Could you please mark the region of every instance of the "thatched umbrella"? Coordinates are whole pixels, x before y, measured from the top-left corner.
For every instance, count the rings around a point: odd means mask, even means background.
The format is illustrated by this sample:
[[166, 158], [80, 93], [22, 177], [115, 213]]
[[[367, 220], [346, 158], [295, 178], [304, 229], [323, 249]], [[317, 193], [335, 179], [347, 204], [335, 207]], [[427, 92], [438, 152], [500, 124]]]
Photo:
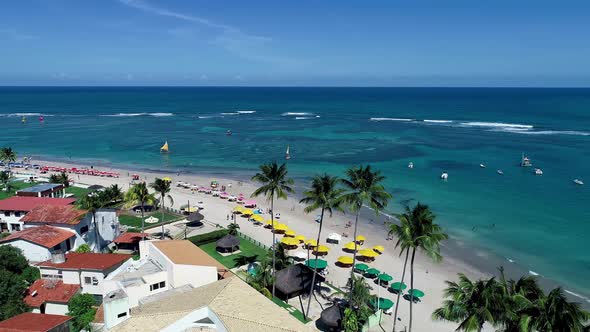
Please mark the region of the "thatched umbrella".
[[[275, 285], [276, 289], [282, 296], [285, 300], [303, 294], [308, 293], [311, 286], [313, 274], [313, 270], [307, 266], [300, 264], [296, 264], [287, 267], [281, 270], [276, 272], [276, 281]], [[324, 282], [325, 278], [320, 275], [316, 275], [316, 283]]]
[[228, 252], [228, 251], [232, 252], [239, 248], [240, 242], [240, 240], [236, 237], [232, 235], [229, 234], [216, 241], [216, 247], [217, 251], [222, 252]]
[[335, 304], [330, 307], [322, 311], [319, 321], [321, 322], [321, 324], [330, 329], [337, 330], [341, 330], [342, 323], [344, 316], [344, 308], [337, 304]]

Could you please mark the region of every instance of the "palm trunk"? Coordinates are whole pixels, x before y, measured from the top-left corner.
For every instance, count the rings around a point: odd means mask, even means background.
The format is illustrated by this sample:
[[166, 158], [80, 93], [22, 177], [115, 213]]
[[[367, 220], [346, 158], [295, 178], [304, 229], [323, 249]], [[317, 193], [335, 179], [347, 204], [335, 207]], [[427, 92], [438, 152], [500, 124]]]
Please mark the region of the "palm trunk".
[[164, 222], [163, 224], [164, 218], [164, 204], [165, 204], [164, 200], [165, 198], [163, 194], [161, 198], [162, 199], [161, 206], [162, 209], [161, 214], [162, 230], [161, 239], [164, 240]]
[[[398, 291], [396, 302], [396, 306], [394, 314], [394, 319], [392, 332], [395, 332], [396, 325], [398, 312], [399, 304], [400, 299], [402, 290], [401, 291], [401, 286], [400, 284], [400, 288]], [[406, 251], [405, 260], [402, 274], [401, 279], [401, 283], [403, 284], [408, 260], [409, 252], [409, 248], [407, 248]]]
[[141, 224], [142, 240], [145, 241], [144, 230], [144, 203], [142, 200], [141, 205], [141, 216], [142, 222]]
[[[414, 262], [416, 250], [416, 248], [414, 248], [412, 253], [410, 269], [411, 279], [410, 284], [411, 282], [411, 290], [415, 289], [414, 288]], [[410, 303], [409, 324], [409, 328], [408, 332], [411, 332], [412, 328], [412, 317], [413, 319], [412, 312], [414, 298], [412, 294]]]
[[[307, 309], [306, 313], [304, 310], [304, 320], [306, 320], [306, 317], [309, 316], [310, 305], [313, 294], [317, 272], [317, 266], [318, 252], [316, 251], [314, 256], [315, 256], [316, 267], [314, 268], [313, 269], [313, 274], [312, 279], [311, 288], [308, 300]], [[319, 229], [317, 237], [317, 245], [319, 249], [323, 221], [324, 213], [325, 206], [322, 206], [322, 210], [321, 212]]]
[[274, 198], [275, 197], [271, 196], [271, 224], [273, 229], [272, 234], [273, 234], [272, 239], [272, 250], [273, 254], [272, 271], [273, 280], [272, 287], [272, 293], [273, 299], [275, 296], [275, 291], [276, 275], [276, 271], [275, 267], [276, 263], [276, 249], [275, 238], [276, 234], [274, 228]]
[[350, 276], [351, 286], [351, 290], [349, 296], [349, 301], [351, 304], [352, 300], [352, 282], [354, 274], [354, 267], [356, 263], [357, 249], [356, 241], [358, 225], [358, 221], [361, 207], [359, 205], [355, 220], [355, 226], [354, 231], [353, 240], [355, 243], [355, 249], [353, 255], [353, 262], [351, 271]]

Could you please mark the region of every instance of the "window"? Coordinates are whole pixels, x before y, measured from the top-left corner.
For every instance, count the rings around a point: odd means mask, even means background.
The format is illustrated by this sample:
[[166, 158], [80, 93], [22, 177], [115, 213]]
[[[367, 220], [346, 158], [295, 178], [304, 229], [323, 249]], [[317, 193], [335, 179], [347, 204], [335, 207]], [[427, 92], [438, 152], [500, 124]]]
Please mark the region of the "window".
[[97, 284], [98, 286], [98, 279], [96, 277], [92, 277], [92, 285], [96, 286]]
[[80, 230], [80, 234], [82, 235], [87, 233], [89, 231], [89, 227], [87, 226], [83, 226]]
[[14, 214], [15, 217], [20, 217], [21, 216], [21, 212], [19, 211], [15, 211]]
[[11, 230], [14, 231], [20, 231], [20, 225], [16, 224], [11, 224]]
[[118, 314], [117, 317], [119, 318], [127, 316], [127, 312], [125, 312]]
[[63, 278], [62, 275], [50, 274], [43, 274], [41, 275], [42, 279], [61, 279]]
[[163, 281], [159, 283], [159, 288], [164, 288], [166, 286], [165, 281]]
[[150, 291], [154, 291], [165, 287], [165, 281], [163, 281], [161, 282], [152, 284], [151, 286], [150, 284]]
[[54, 245], [53, 250], [60, 250], [61, 248], [61, 244], [59, 244], [55, 246]]
[[91, 284], [92, 282], [92, 278], [90, 277], [84, 277], [84, 283], [87, 284]]

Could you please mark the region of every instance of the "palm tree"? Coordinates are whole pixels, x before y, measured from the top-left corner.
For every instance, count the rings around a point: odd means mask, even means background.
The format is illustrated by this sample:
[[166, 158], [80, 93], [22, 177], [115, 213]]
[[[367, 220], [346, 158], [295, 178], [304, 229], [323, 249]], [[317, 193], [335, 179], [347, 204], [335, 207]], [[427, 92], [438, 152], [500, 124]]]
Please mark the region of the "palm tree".
[[547, 296], [543, 296], [534, 302], [534, 309], [531, 315], [526, 315], [521, 319], [523, 330], [528, 331], [538, 331], [542, 332], [559, 331], [571, 331], [580, 332], [584, 330], [584, 323], [590, 319], [590, 314], [582, 309], [578, 303], [568, 302], [562, 289], [558, 287], [552, 290]]
[[[404, 281], [409, 254], [412, 242], [411, 231], [411, 222], [412, 214], [410, 209], [407, 205], [405, 208], [405, 212], [399, 216], [400, 225], [395, 224], [391, 223], [389, 234], [391, 235], [395, 235], [398, 239], [396, 243], [395, 248], [400, 248], [400, 257], [405, 253], [404, 264], [400, 282], [403, 284]], [[395, 308], [392, 331], [395, 332], [396, 328], [397, 318], [399, 305], [396, 305]], [[400, 288], [397, 291], [397, 298], [395, 303], [399, 304], [400, 298], [402, 292]]]
[[272, 295], [269, 291], [268, 288], [271, 284], [274, 285], [274, 278], [268, 257], [265, 256], [261, 259], [254, 275], [249, 274], [246, 280], [248, 284], [264, 295], [270, 299], [272, 299]]
[[0, 171], [0, 183], [5, 191], [9, 192], [11, 191], [10, 178], [9, 173], [4, 171]]
[[150, 203], [154, 203], [156, 200], [153, 194], [149, 193], [147, 186], [145, 182], [139, 182], [141, 183], [134, 184], [126, 194], [126, 201], [134, 203], [139, 203], [141, 207], [141, 213], [142, 225], [141, 229], [142, 235], [142, 240], [145, 240], [144, 233], [144, 205]]
[[[386, 207], [391, 196], [384, 188], [382, 183], [385, 178], [379, 171], [372, 171], [370, 164], [365, 167], [361, 165], [359, 168], [355, 167], [351, 168], [346, 171], [347, 179], [341, 179], [342, 183], [346, 188], [341, 197], [342, 201], [346, 203], [351, 211], [356, 213], [354, 232], [354, 241], [356, 241], [358, 225], [358, 221], [361, 209], [364, 204], [368, 205], [377, 214]], [[356, 262], [356, 250], [353, 255], [353, 267]], [[351, 269], [351, 280], [354, 276], [353, 268]]]
[[79, 208], [87, 210], [92, 214], [96, 239], [95, 252], [100, 252], [100, 233], [98, 228], [98, 224], [96, 218], [96, 212], [106, 204], [105, 196], [100, 194], [98, 195], [94, 194], [92, 195], [87, 195], [81, 198], [78, 202], [78, 206]]
[[116, 203], [123, 199], [124, 195], [123, 191], [122, 190], [117, 184], [113, 184], [105, 189], [104, 193], [108, 200], [108, 203]]
[[171, 190], [170, 182], [159, 178], [156, 178], [154, 182], [150, 184], [150, 187], [156, 191], [160, 196], [161, 211], [162, 225], [162, 233], [161, 238], [164, 239], [164, 217], [165, 199], [169, 200], [171, 205], [175, 204], [172, 196], [168, 194]]
[[536, 313], [535, 303], [544, 297], [544, 293], [540, 288], [535, 277], [531, 276], [524, 276], [516, 281], [506, 279], [504, 273], [503, 267], [499, 267], [500, 277], [499, 283], [502, 290], [503, 300], [506, 309], [502, 311], [498, 320], [503, 322], [504, 327], [503, 332], [512, 332], [531, 331], [527, 327], [529, 318]]
[[[413, 209], [406, 208], [406, 216], [401, 217], [407, 221], [402, 223], [399, 230], [394, 233], [401, 232], [401, 236], [398, 241], [402, 247], [411, 248], [412, 252], [410, 263], [410, 288], [414, 290], [414, 262], [417, 249], [421, 249], [425, 254], [433, 259], [433, 261], [438, 262], [442, 260], [440, 253], [440, 242], [448, 238], [447, 234], [443, 233], [440, 226], [434, 223], [435, 216], [430, 210], [428, 206], [418, 202]], [[413, 315], [413, 297], [410, 301], [410, 313], [408, 331], [411, 332]], [[400, 240], [404, 242], [402, 246]]]
[[17, 158], [16, 152], [10, 147], [4, 147], [0, 149], [0, 161], [1, 161], [5, 163], [8, 169], [10, 176], [10, 163], [15, 162]]
[[64, 185], [64, 187], [68, 187], [69, 186], [69, 182], [70, 180], [68, 174], [64, 172], [62, 172], [58, 174], [51, 174], [49, 178], [49, 182], [51, 183], [55, 183]]
[[460, 323], [457, 329], [459, 331], [481, 331], [486, 322], [496, 326], [502, 324], [497, 319], [501, 312], [505, 309], [501, 287], [494, 277], [487, 280], [478, 280], [474, 282], [463, 274], [459, 274], [459, 283], [446, 281], [448, 286], [444, 292], [444, 296], [448, 300], [444, 300], [442, 306], [434, 311], [432, 315], [432, 319], [437, 320], [446, 320]]
[[[287, 166], [283, 162], [280, 166], [275, 162], [260, 165], [260, 172], [256, 173], [252, 178], [252, 180], [261, 184], [261, 186], [253, 192], [252, 197], [257, 197], [261, 195], [265, 196], [271, 204], [271, 223], [274, 228], [274, 202], [275, 198], [286, 199], [288, 193], [294, 192], [292, 186], [294, 182], [292, 178], [287, 178]], [[276, 272], [276, 244], [275, 233], [273, 230], [273, 240], [273, 259], [272, 266], [273, 276]], [[275, 297], [275, 286], [273, 282], [272, 291], [272, 296]]]
[[229, 232], [227, 232], [231, 235], [237, 235], [238, 230], [240, 227], [239, 225], [235, 223], [230, 223], [232, 224], [229, 224], [227, 228], [228, 228]]
[[[370, 294], [369, 287], [365, 279], [361, 277], [357, 277], [353, 275], [349, 292], [349, 303], [348, 308], [353, 310], [346, 319], [356, 322], [356, 329], [352, 325], [352, 330], [358, 330], [360, 324], [364, 324], [373, 312], [370, 305], [371, 300], [377, 300], [376, 296]], [[350, 322], [343, 322], [343, 326], [350, 324]]]
[[[304, 210], [305, 213], [310, 213], [319, 208], [321, 211], [319, 226], [317, 237], [317, 245], [319, 246], [320, 242], [324, 216], [324, 212], [328, 212], [331, 218], [334, 210], [342, 210], [341, 207], [342, 202], [340, 196], [344, 190], [336, 188], [339, 181], [339, 178], [325, 174], [320, 176], [315, 176], [312, 180], [311, 189], [304, 193], [304, 198], [300, 200], [300, 203], [308, 204]], [[314, 268], [309, 298], [308, 297], [307, 311], [303, 313], [305, 316], [309, 316], [310, 304], [314, 289], [317, 270]], [[318, 257], [318, 252], [314, 252], [316, 261]]]

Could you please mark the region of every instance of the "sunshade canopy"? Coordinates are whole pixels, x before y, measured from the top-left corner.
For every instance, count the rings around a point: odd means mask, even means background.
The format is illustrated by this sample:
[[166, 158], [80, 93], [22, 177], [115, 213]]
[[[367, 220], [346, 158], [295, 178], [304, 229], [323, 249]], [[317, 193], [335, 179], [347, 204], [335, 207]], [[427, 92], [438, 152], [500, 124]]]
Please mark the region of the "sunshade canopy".
[[371, 257], [371, 258], [375, 257], [379, 256], [378, 255], [374, 250], [370, 249], [359, 250], [359, 255], [366, 257]]
[[309, 259], [311, 260], [307, 260], [305, 263], [308, 267], [318, 269], [323, 269], [327, 267], [327, 262], [326, 260], [318, 259]]
[[341, 263], [342, 264], [346, 264], [348, 265], [353, 263], [353, 258], [349, 256], [340, 256], [337, 261]]
[[378, 269], [374, 268], [370, 268], [366, 270], [366, 273], [370, 275], [377, 275], [381, 272]]
[[287, 230], [285, 233], [286, 236], [294, 237], [296, 233], [294, 232], [296, 231], [291, 230]]
[[386, 273], [383, 273], [378, 276], [378, 277], [379, 280], [387, 282], [394, 280], [392, 279], [394, 278], [390, 275]]
[[383, 253], [384, 251], [384, 247], [380, 245], [377, 245], [373, 247], [373, 250], [378, 251], [376, 252]]
[[329, 247], [321, 245], [319, 246], [318, 246], [313, 250], [316, 252], [327, 252], [329, 251]]
[[424, 292], [418, 289], [410, 289], [408, 292], [411, 296], [419, 298], [424, 296], [425, 295]]
[[366, 271], [369, 268], [368, 265], [367, 265], [363, 263], [360, 263], [355, 265], [355, 269], [362, 272], [362, 271]]
[[365, 241], [366, 239], [366, 237], [362, 235], [358, 235], [355, 240], [356, 241]]
[[349, 242], [344, 245], [345, 250], [346, 249], [351, 250], [355, 250], [360, 249], [360, 245], [359, 245], [355, 242]]
[[283, 237], [280, 242], [286, 245], [291, 246], [297, 246], [299, 243], [300, 242], [295, 239], [290, 237]]
[[376, 303], [375, 299], [372, 299], [371, 301], [371, 305], [376, 308], [379, 309], [387, 310], [393, 307], [394, 303], [390, 299], [384, 298], [379, 298], [378, 301], [378, 305], [376, 305]]
[[401, 290], [405, 290], [407, 287], [408, 286], [404, 283], [400, 282], [396, 282], [392, 284], [391, 284], [390, 288], [394, 290], [401, 291]]
[[306, 241], [305, 244], [309, 246], [313, 247], [317, 246], [317, 241], [314, 239], [310, 239]]

